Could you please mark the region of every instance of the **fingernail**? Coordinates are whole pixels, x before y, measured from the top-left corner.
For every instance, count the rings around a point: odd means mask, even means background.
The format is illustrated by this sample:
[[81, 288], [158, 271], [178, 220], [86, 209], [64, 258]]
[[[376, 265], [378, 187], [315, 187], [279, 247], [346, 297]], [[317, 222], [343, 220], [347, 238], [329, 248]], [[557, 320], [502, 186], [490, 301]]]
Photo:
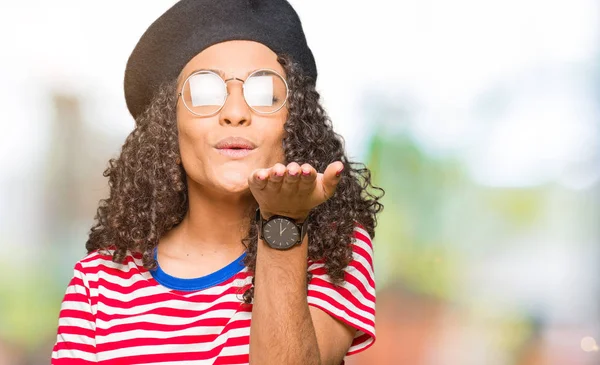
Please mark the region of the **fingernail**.
[[281, 177], [285, 176], [284, 175], [284, 173], [280, 173], [278, 172], [277, 171], [276, 176]]
[[310, 171], [304, 170], [302, 170], [302, 175], [306, 176], [310, 175]]
[[291, 176], [297, 176], [298, 174], [298, 172], [297, 171], [291, 172], [292, 171], [288, 172], [288, 175]]
[[263, 180], [264, 182], [265, 178], [265, 177], [261, 175], [257, 175], [257, 176], [259, 180]]
[[341, 166], [343, 167], [336, 172], [336, 177], [340, 177], [343, 170], [344, 170], [344, 166]]

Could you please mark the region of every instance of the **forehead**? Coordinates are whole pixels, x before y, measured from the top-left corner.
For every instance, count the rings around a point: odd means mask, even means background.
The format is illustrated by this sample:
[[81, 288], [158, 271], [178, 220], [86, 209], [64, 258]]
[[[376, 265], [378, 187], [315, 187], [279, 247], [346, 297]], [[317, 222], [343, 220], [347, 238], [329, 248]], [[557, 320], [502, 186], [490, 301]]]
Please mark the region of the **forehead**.
[[222, 76], [227, 78], [232, 77], [244, 78], [254, 70], [265, 68], [273, 69], [282, 75], [285, 75], [283, 69], [277, 60], [277, 56], [269, 47], [257, 42], [236, 40], [216, 44], [205, 49], [189, 61], [183, 69], [179, 76], [179, 81], [181, 82], [194, 71], [201, 69], [210, 69], [222, 71]]

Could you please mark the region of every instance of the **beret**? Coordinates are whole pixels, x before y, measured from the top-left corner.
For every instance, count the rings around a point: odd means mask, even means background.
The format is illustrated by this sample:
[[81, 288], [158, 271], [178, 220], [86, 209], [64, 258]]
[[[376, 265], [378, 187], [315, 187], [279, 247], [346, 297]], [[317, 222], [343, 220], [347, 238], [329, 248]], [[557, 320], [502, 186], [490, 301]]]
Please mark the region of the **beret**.
[[315, 60], [306, 40], [299, 17], [287, 0], [180, 0], [151, 24], [139, 40], [127, 62], [124, 79], [124, 89], [127, 106], [132, 116], [136, 118], [147, 108], [158, 87], [164, 82], [175, 80], [187, 63], [200, 52], [212, 45], [229, 40], [250, 40], [264, 44], [277, 54], [286, 54], [299, 63], [304, 75], [309, 76], [316, 82], [317, 74]]

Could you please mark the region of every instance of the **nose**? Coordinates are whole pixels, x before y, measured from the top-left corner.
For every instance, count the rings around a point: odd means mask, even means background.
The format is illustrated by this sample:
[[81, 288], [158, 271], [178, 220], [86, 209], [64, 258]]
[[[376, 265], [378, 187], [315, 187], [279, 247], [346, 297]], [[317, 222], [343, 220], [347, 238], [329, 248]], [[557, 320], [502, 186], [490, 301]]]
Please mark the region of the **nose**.
[[243, 94], [242, 82], [233, 82], [231, 83], [227, 83], [228, 89], [228, 95], [224, 105], [220, 112], [219, 120], [222, 125], [230, 125], [234, 126], [243, 125], [249, 125], [251, 121], [251, 114], [250, 109], [245, 100]]

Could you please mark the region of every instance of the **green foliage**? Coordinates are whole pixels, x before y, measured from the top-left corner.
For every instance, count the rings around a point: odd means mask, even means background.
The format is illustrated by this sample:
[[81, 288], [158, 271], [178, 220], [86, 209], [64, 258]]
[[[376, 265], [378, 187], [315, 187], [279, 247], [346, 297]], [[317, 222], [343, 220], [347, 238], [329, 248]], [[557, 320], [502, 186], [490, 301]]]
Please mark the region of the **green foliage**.
[[542, 189], [510, 189], [492, 188], [478, 185], [471, 180], [465, 169], [458, 160], [446, 155], [442, 158], [429, 156], [405, 133], [388, 133], [382, 127], [372, 136], [367, 163], [372, 172], [374, 184], [383, 187], [386, 193], [382, 201], [385, 208], [379, 219], [376, 235], [375, 261], [377, 273], [378, 286], [384, 286], [393, 281], [400, 280], [417, 291], [451, 300], [457, 277], [466, 260], [462, 260], [463, 254], [473, 254], [496, 246], [501, 239], [537, 225], [544, 209], [545, 193]]
[[57, 284], [46, 271], [49, 267], [33, 265], [26, 269], [5, 264], [0, 267], [0, 277], [12, 277], [16, 279], [3, 283], [0, 287], [0, 337], [7, 338], [21, 347], [31, 349], [50, 339], [39, 335], [55, 334], [58, 322], [58, 316], [61, 300], [64, 293], [64, 288], [59, 289]]

